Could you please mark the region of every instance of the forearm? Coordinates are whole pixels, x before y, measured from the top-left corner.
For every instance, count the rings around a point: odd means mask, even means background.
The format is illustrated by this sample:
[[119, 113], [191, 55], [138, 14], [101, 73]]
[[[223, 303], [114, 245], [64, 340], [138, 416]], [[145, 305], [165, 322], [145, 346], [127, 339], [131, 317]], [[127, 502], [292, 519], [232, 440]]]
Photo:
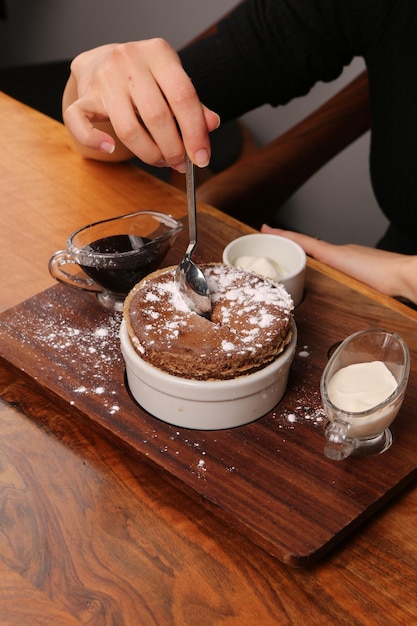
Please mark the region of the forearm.
[[403, 298], [417, 304], [417, 256], [400, 254], [355, 244], [335, 245], [303, 234], [285, 230], [271, 228], [266, 225], [262, 227], [262, 232], [271, 233], [287, 237], [299, 244], [308, 255], [335, 269], [340, 271], [389, 296]]
[[[355, 244], [348, 244], [341, 246], [334, 246], [327, 243], [326, 256], [326, 263], [384, 293], [393, 297], [400, 297], [415, 303], [417, 302], [417, 256], [400, 254], [378, 249], [371, 248]], [[326, 246], [325, 242], [319, 242], [319, 245]]]
[[398, 261], [399, 265], [398, 270], [399, 281], [401, 293], [395, 295], [401, 296], [417, 305], [417, 257], [413, 255], [401, 255]]

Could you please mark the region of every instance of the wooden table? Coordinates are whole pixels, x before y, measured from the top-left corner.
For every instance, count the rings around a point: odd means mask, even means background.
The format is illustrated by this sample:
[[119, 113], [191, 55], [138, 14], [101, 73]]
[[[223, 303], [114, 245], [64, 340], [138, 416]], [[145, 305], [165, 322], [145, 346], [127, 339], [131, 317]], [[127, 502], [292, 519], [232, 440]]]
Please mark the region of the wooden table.
[[[312, 569], [293, 569], [278, 561], [165, 480], [151, 465], [109, 442], [89, 424], [77, 419], [69, 410], [26, 388], [17, 377], [10, 385], [20, 390], [19, 407], [0, 401], [0, 623], [5, 626], [29, 624], [160, 625], [224, 624], [237, 626], [291, 624], [411, 624], [417, 620], [417, 534], [415, 529], [417, 493], [414, 487], [408, 488]], [[181, 216], [186, 212], [183, 194], [128, 166], [83, 162], [74, 152], [63, 126], [1, 95], [0, 102], [2, 147], [1, 188], [2, 220], [0, 310], [7, 309], [53, 285], [46, 266], [52, 252], [62, 247], [69, 232], [88, 222], [150, 206]], [[311, 261], [310, 268], [328, 275], [371, 297], [376, 306], [398, 311], [412, 330], [417, 323], [415, 312]], [[226, 227], [237, 223], [205, 205], [199, 210], [223, 219]]]

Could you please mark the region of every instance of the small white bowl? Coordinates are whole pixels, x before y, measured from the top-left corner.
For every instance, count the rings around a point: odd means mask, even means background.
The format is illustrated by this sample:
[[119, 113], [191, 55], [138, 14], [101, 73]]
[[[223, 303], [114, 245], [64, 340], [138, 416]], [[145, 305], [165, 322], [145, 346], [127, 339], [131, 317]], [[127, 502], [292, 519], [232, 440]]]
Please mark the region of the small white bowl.
[[231, 241], [225, 248], [223, 252], [223, 262], [228, 265], [237, 266], [237, 260], [241, 257], [252, 257], [270, 259], [276, 263], [282, 270], [282, 275], [278, 281], [285, 286], [285, 288], [292, 297], [295, 307], [303, 300], [305, 278], [306, 260], [306, 255], [303, 249], [296, 243], [291, 240], [281, 236], [263, 233], [256, 233], [243, 236]]
[[290, 367], [296, 350], [297, 330], [293, 320], [293, 337], [283, 352], [275, 361], [258, 371], [248, 375], [229, 380], [207, 381], [190, 380], [169, 374], [144, 361], [132, 347], [124, 320], [120, 329], [121, 349], [125, 360], [128, 385], [133, 398], [150, 414], [170, 424], [181, 427], [200, 430], [215, 430], [231, 428], [252, 422], [266, 414], [278, 404], [286, 390]]

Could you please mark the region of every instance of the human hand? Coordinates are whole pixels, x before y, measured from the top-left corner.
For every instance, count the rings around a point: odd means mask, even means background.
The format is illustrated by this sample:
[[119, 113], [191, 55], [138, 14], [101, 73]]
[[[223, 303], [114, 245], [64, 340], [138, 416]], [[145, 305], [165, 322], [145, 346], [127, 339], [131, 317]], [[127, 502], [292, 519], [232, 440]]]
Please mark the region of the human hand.
[[210, 158], [210, 142], [208, 133], [219, 126], [219, 116], [202, 104], [174, 49], [161, 38], [122, 44], [110, 44], [82, 53], [72, 61], [71, 74], [63, 98], [63, 119], [79, 150], [86, 156], [122, 160], [133, 154], [150, 165], [171, 167], [181, 172], [185, 172], [185, 151], [196, 165], [202, 167], [208, 165]]
[[415, 278], [417, 270], [417, 256], [405, 255], [354, 244], [335, 245], [307, 235], [281, 229], [271, 228], [265, 224], [260, 231], [286, 237], [298, 243], [308, 255], [362, 282], [387, 295], [401, 297], [416, 303], [417, 299], [417, 282]]

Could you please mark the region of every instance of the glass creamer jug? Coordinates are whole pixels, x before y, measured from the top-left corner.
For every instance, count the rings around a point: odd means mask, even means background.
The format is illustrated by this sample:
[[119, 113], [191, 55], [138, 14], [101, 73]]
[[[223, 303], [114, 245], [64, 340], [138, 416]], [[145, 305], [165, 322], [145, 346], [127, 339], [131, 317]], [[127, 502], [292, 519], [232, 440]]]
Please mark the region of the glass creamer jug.
[[[325, 411], [329, 420], [325, 433], [326, 438], [325, 453], [327, 457], [336, 460], [341, 460], [351, 455], [369, 455], [383, 452], [391, 446], [392, 436], [389, 427], [397, 415], [403, 401], [409, 375], [410, 363], [408, 348], [400, 336], [395, 333], [377, 329], [372, 329], [357, 332], [345, 339], [332, 355], [322, 374], [321, 383], [321, 395]], [[346, 373], [349, 366], [360, 364], [360, 378], [355, 381], [351, 379], [340, 392], [336, 403], [330, 392], [332, 378], [343, 369]], [[364, 402], [370, 406], [362, 410], [345, 409], [341, 404], [349, 404], [348, 395], [355, 393], [355, 384], [357, 394], [362, 394], [361, 401], [356, 403], [360, 407]], [[392, 386], [386, 385], [381, 376], [378, 380], [379, 371], [393, 380]], [[372, 380], [367, 378], [367, 365], [372, 365]], [[381, 399], [374, 404], [371, 398], [377, 396], [380, 391]], [[385, 385], [389, 394], [384, 398]]]

